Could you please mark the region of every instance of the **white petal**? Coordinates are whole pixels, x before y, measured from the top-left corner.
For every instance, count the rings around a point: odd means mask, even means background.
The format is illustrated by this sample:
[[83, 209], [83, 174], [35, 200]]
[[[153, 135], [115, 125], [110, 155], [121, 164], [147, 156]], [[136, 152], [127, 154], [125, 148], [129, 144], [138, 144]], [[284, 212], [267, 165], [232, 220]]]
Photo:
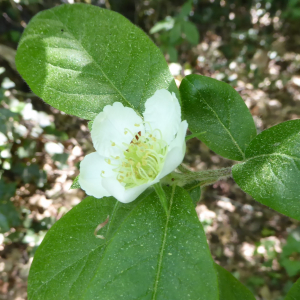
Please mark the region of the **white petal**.
[[[134, 137], [132, 134], [137, 134], [140, 130], [143, 135], [144, 131], [144, 127], [142, 118], [138, 116], [134, 110], [130, 108], [124, 106], [119, 102], [115, 102], [112, 106], [110, 105], [105, 106], [103, 112], [99, 113], [95, 119], [93, 123], [91, 134], [93, 144], [95, 148], [99, 155], [107, 157], [114, 156], [122, 156], [123, 152], [126, 148], [123, 143], [129, 144]], [[112, 146], [114, 142], [118, 146]], [[127, 128], [129, 131], [124, 130]], [[131, 135], [130, 130], [132, 133]]]
[[173, 140], [169, 146], [168, 152], [162, 170], [158, 176], [159, 180], [165, 176], [175, 170], [178, 166], [183, 160], [185, 154], [186, 148], [186, 144], [185, 140], [186, 132], [188, 125], [186, 121], [182, 121], [175, 139]]
[[111, 196], [111, 194], [104, 188], [102, 184], [103, 178], [101, 175], [102, 171], [106, 172], [102, 176], [113, 176], [118, 173], [112, 171], [112, 166], [111, 166], [105, 162], [104, 157], [100, 156], [96, 151], [84, 157], [80, 164], [80, 168], [79, 183], [82, 189], [89, 195], [93, 196], [97, 198], [101, 198], [105, 196]]
[[116, 179], [112, 178], [104, 178], [103, 181], [103, 185], [111, 194], [114, 197], [119, 201], [123, 203], [128, 203], [133, 201], [143, 192], [150, 186], [159, 181], [157, 177], [154, 181], [137, 186], [126, 190]]
[[[181, 120], [181, 109], [177, 98], [175, 94], [163, 89], [156, 91], [154, 95], [146, 101], [145, 106], [145, 111], [143, 114], [145, 122], [146, 122], [150, 123], [152, 130], [157, 129], [161, 131], [163, 138], [168, 144], [174, 139], [174, 137], [178, 130]], [[159, 137], [159, 135], [156, 131], [156, 136]], [[147, 129], [150, 127], [146, 124]]]

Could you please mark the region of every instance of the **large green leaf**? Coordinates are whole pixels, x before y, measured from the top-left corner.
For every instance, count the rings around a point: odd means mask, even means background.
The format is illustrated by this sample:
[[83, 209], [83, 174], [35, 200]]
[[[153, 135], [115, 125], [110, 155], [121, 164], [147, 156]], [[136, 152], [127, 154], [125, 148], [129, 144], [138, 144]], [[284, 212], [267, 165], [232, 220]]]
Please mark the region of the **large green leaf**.
[[215, 267], [217, 271], [218, 276], [219, 288], [220, 296], [219, 300], [255, 300], [255, 298], [253, 294], [241, 283], [229, 272], [217, 264], [215, 264]]
[[299, 278], [296, 283], [294, 283], [292, 287], [289, 291], [287, 295], [284, 299], [285, 300], [299, 300], [300, 298], [300, 278]]
[[238, 185], [255, 199], [263, 204], [268, 206], [279, 212], [295, 219], [300, 220], [300, 130], [300, 120], [291, 120], [277, 125], [264, 131], [254, 139], [246, 150], [246, 158], [245, 162], [234, 165], [232, 171], [233, 177]]
[[118, 101], [140, 112], [144, 111], [144, 103], [158, 89], [165, 88], [175, 92], [179, 98], [176, 85], [169, 71], [168, 66], [161, 52], [153, 43], [146, 34], [121, 15], [115, 12], [86, 4], [76, 4], [72, 5], [63, 5], [38, 13], [29, 23], [24, 32], [17, 51], [16, 60], [17, 69], [33, 91], [45, 101], [51, 105], [67, 113], [91, 120], [102, 110], [105, 105]]
[[252, 117], [247, 107], [241, 97], [232, 87], [225, 83], [211, 78], [199, 75], [188, 75], [183, 80], [180, 86], [180, 91], [182, 99], [182, 108], [183, 118], [187, 120], [190, 130], [195, 134], [199, 133], [198, 138], [206, 144], [211, 149], [221, 156], [235, 160], [244, 160], [244, 151], [256, 134], [256, 128]]
[[[99, 299], [103, 300], [126, 299], [144, 299], [176, 300], [189, 299], [218, 300], [218, 287], [214, 264], [210, 255], [204, 232], [195, 212], [193, 204], [187, 192], [178, 187], [175, 192], [169, 188], [165, 188], [170, 206], [170, 216], [167, 217], [155, 193], [144, 194], [130, 204], [121, 204], [112, 198], [96, 199], [90, 196], [74, 208], [51, 228], [36, 253], [29, 275], [29, 299], [77, 299]], [[110, 215], [110, 222], [97, 233], [104, 236], [105, 240], [96, 238], [93, 233], [98, 224], [103, 222]]]

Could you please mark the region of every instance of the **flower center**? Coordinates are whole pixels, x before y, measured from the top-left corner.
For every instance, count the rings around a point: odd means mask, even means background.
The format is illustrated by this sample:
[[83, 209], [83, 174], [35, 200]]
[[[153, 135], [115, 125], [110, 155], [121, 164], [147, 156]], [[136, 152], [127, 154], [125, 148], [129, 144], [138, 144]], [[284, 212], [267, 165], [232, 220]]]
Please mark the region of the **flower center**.
[[[154, 180], [162, 169], [167, 152], [168, 145], [162, 138], [161, 132], [157, 129], [146, 133], [142, 135], [140, 131], [134, 135], [129, 130], [125, 129], [128, 133], [128, 131], [134, 136], [130, 144], [123, 143], [127, 149], [123, 152], [124, 156], [122, 159], [118, 157], [116, 159], [120, 162], [114, 170], [118, 173], [117, 180], [121, 183], [123, 183], [125, 188], [128, 189]], [[154, 131], [158, 131], [160, 135], [160, 139], [153, 135]]]

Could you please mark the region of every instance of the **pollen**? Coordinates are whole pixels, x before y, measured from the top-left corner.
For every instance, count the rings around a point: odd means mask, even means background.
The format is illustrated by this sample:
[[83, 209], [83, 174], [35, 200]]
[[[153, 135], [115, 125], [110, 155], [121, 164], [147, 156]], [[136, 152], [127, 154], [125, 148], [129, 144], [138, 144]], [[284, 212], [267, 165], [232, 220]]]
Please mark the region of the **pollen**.
[[[160, 130], [156, 129], [155, 132], [151, 130], [142, 134], [142, 131], [132, 132], [126, 128], [125, 129], [124, 133], [131, 133], [132, 139], [128, 144], [122, 143], [125, 148], [122, 158], [118, 158], [118, 164], [114, 170], [117, 174], [117, 180], [127, 189], [135, 187], [154, 180], [161, 171], [163, 166], [168, 149], [168, 145], [162, 138]], [[107, 160], [106, 162], [110, 164], [112, 163]]]

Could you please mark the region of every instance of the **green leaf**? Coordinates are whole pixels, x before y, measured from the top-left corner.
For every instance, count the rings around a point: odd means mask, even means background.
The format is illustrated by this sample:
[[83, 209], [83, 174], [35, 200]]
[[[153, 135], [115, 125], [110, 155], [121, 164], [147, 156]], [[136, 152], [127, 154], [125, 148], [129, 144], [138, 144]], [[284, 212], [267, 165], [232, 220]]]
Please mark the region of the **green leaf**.
[[[30, 300], [39, 299], [105, 299], [109, 300], [120, 299], [149, 299], [166, 300], [199, 299], [199, 295], [206, 300], [219, 300], [218, 293], [217, 278], [204, 233], [190, 198], [181, 187], [172, 192], [170, 188], [165, 188], [166, 194], [170, 202], [170, 217], [167, 217], [155, 193], [147, 191], [136, 200], [128, 204], [117, 202], [112, 198], [96, 199], [90, 196], [84, 200], [61, 219], [50, 229], [37, 251], [30, 271], [28, 292]], [[110, 221], [96, 233], [105, 237], [105, 239], [95, 238], [94, 229], [101, 223], [105, 221], [109, 214]]]
[[290, 233], [286, 241], [286, 243], [282, 248], [281, 258], [282, 257], [284, 257], [289, 256], [295, 253], [300, 253], [300, 227], [298, 227]]
[[192, 9], [192, 0], [190, 0], [185, 3], [184, 4], [182, 7], [180, 12], [178, 16], [183, 18], [188, 16]]
[[215, 264], [215, 267], [217, 271], [218, 276], [219, 288], [220, 296], [219, 300], [255, 300], [255, 298], [253, 294], [241, 283], [229, 272], [217, 264]]
[[194, 206], [196, 206], [200, 199], [201, 195], [201, 188], [199, 184], [199, 182], [195, 181], [193, 182], [188, 184], [184, 186], [184, 188], [189, 194], [194, 204]]
[[292, 259], [286, 258], [284, 258], [280, 260], [280, 265], [285, 268], [286, 271], [289, 277], [292, 277], [300, 273], [300, 261]]
[[92, 120], [88, 122], [88, 128], [91, 132], [92, 130], [92, 128], [94, 120]]
[[0, 179], [0, 232], [3, 233], [9, 231], [11, 227], [15, 227], [20, 225], [21, 223], [19, 214], [16, 209], [12, 202], [10, 200], [11, 197], [14, 196], [16, 189], [16, 184], [14, 183], [7, 183]]
[[300, 278], [299, 278], [296, 283], [294, 283], [292, 287], [289, 291], [287, 295], [284, 299], [285, 300], [299, 300], [300, 290]]
[[282, 251], [280, 255], [280, 259], [279, 261], [281, 266], [283, 266], [290, 277], [294, 276], [300, 273], [300, 261], [296, 259], [295, 258], [295, 254], [300, 253], [300, 227], [292, 231], [289, 235], [287, 239], [286, 244], [282, 247]]
[[168, 55], [169, 53], [169, 58], [170, 62], [177, 62], [178, 60], [178, 53], [177, 49], [173, 46], [168, 46], [167, 49]]
[[163, 20], [158, 22], [151, 28], [149, 33], [152, 34], [153, 34], [162, 30], [169, 30], [173, 28], [174, 24], [174, 18], [168, 16]]
[[300, 120], [287, 121], [272, 127], [264, 131], [255, 138], [250, 144], [245, 153], [245, 162], [234, 165], [232, 171], [233, 177], [237, 184], [246, 192], [259, 202], [270, 207], [279, 212], [293, 218], [300, 220], [300, 187], [299, 183], [300, 179]]
[[197, 45], [199, 42], [199, 33], [197, 27], [192, 23], [187, 21], [182, 23], [182, 30], [185, 35], [187, 40], [193, 45]]
[[70, 188], [71, 189], [80, 189], [81, 187], [78, 181], [79, 179], [79, 175], [77, 176], [76, 177], [73, 182]]
[[188, 75], [183, 80], [180, 86], [180, 91], [182, 99], [182, 109], [183, 119], [186, 119], [193, 134], [199, 133], [198, 138], [205, 143], [208, 147], [221, 156], [234, 160], [244, 160], [244, 151], [256, 134], [256, 128], [252, 117], [247, 107], [241, 97], [232, 87], [225, 83], [211, 78], [199, 75]]
[[144, 111], [144, 102], [154, 94], [156, 90], [164, 88], [174, 92], [180, 97], [175, 82], [169, 71], [168, 66], [162, 54], [145, 33], [121, 15], [115, 12], [86, 4], [75, 4], [73, 5], [62, 5], [40, 12], [30, 21], [25, 30], [18, 47], [16, 58], [17, 69], [35, 94], [54, 107], [67, 113], [91, 120], [107, 105], [118, 101], [140, 113]]
[[3, 233], [8, 231], [12, 228], [10, 227], [15, 227], [21, 225], [20, 216], [12, 202], [9, 200], [4, 201], [0, 199], [0, 233]]
[[171, 44], [175, 44], [181, 37], [181, 22], [176, 22], [178, 23], [175, 23], [174, 27], [170, 30], [169, 35], [170, 42]]

